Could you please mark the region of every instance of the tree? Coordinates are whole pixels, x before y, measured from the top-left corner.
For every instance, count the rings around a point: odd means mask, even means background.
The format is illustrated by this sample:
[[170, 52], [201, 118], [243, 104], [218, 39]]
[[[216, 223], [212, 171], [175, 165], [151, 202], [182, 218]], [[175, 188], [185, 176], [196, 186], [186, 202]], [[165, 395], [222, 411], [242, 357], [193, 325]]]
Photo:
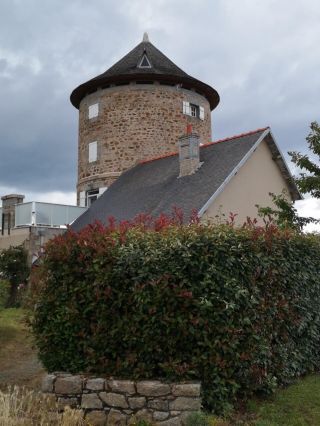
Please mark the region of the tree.
[[256, 205], [258, 209], [258, 215], [264, 219], [266, 223], [270, 222], [276, 224], [279, 228], [284, 229], [290, 228], [295, 230], [299, 232], [302, 232], [304, 226], [311, 223], [319, 223], [319, 220], [315, 219], [311, 217], [300, 217], [297, 211], [292, 202], [288, 201], [288, 196], [284, 190], [281, 195], [277, 195], [273, 193], [269, 193], [272, 199], [272, 201], [275, 207], [263, 207]]
[[27, 280], [29, 276], [30, 270], [28, 263], [27, 252], [23, 246], [18, 246], [14, 247], [11, 247], [2, 251], [0, 254], [0, 280], [7, 280], [10, 284], [9, 299], [7, 305], [11, 307], [17, 305], [17, 297], [18, 289], [19, 285], [25, 285]]
[[295, 180], [296, 183], [299, 189], [302, 194], [310, 193], [314, 198], [320, 198], [320, 126], [316, 121], [311, 123], [310, 127], [311, 131], [306, 139], [310, 150], [314, 155], [317, 159], [318, 164], [311, 159], [310, 159], [308, 155], [304, 155], [298, 152], [294, 151], [288, 152], [291, 157], [292, 162], [298, 166], [299, 168], [303, 170]]

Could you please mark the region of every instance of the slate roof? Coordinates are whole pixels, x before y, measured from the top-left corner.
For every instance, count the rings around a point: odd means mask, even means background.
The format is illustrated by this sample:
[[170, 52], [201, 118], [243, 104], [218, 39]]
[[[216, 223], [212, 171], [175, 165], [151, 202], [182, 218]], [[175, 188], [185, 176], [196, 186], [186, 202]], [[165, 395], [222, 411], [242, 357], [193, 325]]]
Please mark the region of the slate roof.
[[293, 181], [289, 171], [276, 145], [269, 128], [266, 128], [205, 145], [200, 148], [200, 159], [203, 163], [195, 174], [178, 179], [179, 165], [178, 154], [174, 153], [162, 158], [142, 162], [122, 174], [97, 201], [72, 224], [72, 228], [77, 231], [96, 220], [105, 223], [108, 217], [112, 216], [119, 220], [130, 220], [140, 213], [148, 213], [155, 217], [162, 213], [168, 214], [172, 213], [172, 209], [175, 205], [183, 210], [185, 220], [188, 221], [193, 210], [201, 212], [208, 201], [213, 195], [218, 193], [229, 178], [235, 173], [237, 169], [250, 153], [264, 138], [267, 142], [272, 153], [289, 185], [293, 199], [300, 199], [300, 195]]
[[[176, 65], [149, 41], [142, 41], [126, 55], [110, 68], [103, 73], [82, 84], [75, 89], [70, 96], [71, 102], [78, 109], [81, 101], [87, 94], [95, 91], [100, 87], [104, 87], [110, 84], [116, 84], [133, 81], [145, 81], [154, 80], [176, 84], [180, 84], [184, 87], [189, 89], [193, 88], [206, 97], [210, 103], [212, 110], [218, 105], [220, 99], [218, 94], [215, 89], [204, 83], [190, 76]], [[146, 54], [152, 68], [142, 68], [138, 66], [144, 54]]]

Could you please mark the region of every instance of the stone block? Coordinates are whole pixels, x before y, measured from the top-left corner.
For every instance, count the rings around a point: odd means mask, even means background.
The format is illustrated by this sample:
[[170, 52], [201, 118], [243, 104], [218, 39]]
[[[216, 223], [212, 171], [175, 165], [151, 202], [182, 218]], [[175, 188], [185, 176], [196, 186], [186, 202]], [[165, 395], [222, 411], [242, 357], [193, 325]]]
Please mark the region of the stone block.
[[124, 393], [130, 395], [132, 395], [136, 393], [135, 386], [133, 381], [123, 380], [108, 380], [107, 384], [111, 391], [120, 393]]
[[169, 413], [164, 411], [154, 411], [153, 414], [153, 420], [156, 421], [161, 421], [165, 420], [169, 417]]
[[67, 376], [65, 377], [58, 377], [55, 382], [55, 393], [58, 394], [78, 394], [82, 392], [82, 378], [79, 376]]
[[89, 393], [91, 394], [83, 394], [82, 397], [81, 406], [82, 408], [91, 409], [101, 409], [103, 408], [103, 404], [101, 400], [99, 399], [98, 395], [94, 393]]
[[149, 410], [145, 409], [141, 409], [135, 413], [135, 416], [136, 420], [145, 420], [151, 422], [152, 420], [152, 412]]
[[148, 401], [148, 408], [149, 408], [160, 411], [168, 411], [169, 407], [169, 404], [167, 400], [163, 399], [154, 399]]
[[170, 386], [167, 384], [162, 383], [159, 381], [142, 381], [137, 383], [137, 392], [142, 395], [147, 396], [162, 396], [166, 395], [170, 393]]
[[92, 379], [88, 379], [86, 382], [86, 389], [91, 390], [97, 391], [101, 391], [105, 389], [105, 380], [101, 378], [96, 378]]
[[169, 403], [169, 406], [170, 410], [175, 411], [196, 411], [201, 409], [201, 403], [200, 399], [196, 398], [181, 397], [177, 397], [177, 398]]
[[192, 383], [194, 384], [188, 383], [190, 384], [177, 384], [172, 386], [172, 394], [175, 396], [196, 397], [200, 396], [201, 385], [197, 383]]
[[49, 374], [44, 377], [42, 381], [41, 389], [43, 393], [53, 393], [54, 391], [54, 384], [56, 377], [55, 375], [51, 374]]
[[103, 402], [110, 407], [129, 408], [128, 404], [124, 395], [115, 393], [107, 392], [101, 392], [99, 395]]
[[110, 426], [125, 426], [127, 423], [127, 416], [119, 411], [114, 409], [111, 409], [108, 415], [108, 420], [107, 425]]
[[158, 423], [159, 426], [180, 426], [182, 425], [182, 421], [181, 421], [180, 417], [174, 417], [167, 420], [159, 422]]
[[78, 399], [73, 397], [67, 398], [69, 397], [59, 397], [57, 401], [58, 409], [60, 411], [64, 410], [64, 408], [68, 406], [71, 408], [76, 408], [78, 405]]
[[146, 398], [144, 397], [129, 397], [128, 400], [129, 405], [131, 409], [139, 409], [143, 408], [146, 404]]
[[94, 410], [95, 411], [88, 412], [85, 417], [86, 422], [90, 425], [95, 426], [106, 426], [107, 424], [107, 415], [104, 411], [100, 411]]

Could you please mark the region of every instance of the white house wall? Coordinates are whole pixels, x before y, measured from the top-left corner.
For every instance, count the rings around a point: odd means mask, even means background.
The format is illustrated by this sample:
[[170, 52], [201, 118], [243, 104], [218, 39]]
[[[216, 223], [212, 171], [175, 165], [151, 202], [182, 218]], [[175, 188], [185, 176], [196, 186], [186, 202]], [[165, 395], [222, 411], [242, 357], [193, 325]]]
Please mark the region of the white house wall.
[[274, 160], [266, 142], [263, 140], [256, 150], [248, 160], [226, 186], [222, 192], [215, 198], [201, 219], [207, 221], [223, 221], [228, 217], [230, 212], [237, 214], [236, 223], [240, 225], [243, 224], [248, 216], [252, 218], [257, 217], [261, 224], [261, 220], [257, 215], [257, 209], [254, 205], [258, 204], [263, 207], [272, 205], [271, 199], [268, 193], [272, 192], [279, 195], [284, 189], [289, 192], [289, 189], [277, 165]]

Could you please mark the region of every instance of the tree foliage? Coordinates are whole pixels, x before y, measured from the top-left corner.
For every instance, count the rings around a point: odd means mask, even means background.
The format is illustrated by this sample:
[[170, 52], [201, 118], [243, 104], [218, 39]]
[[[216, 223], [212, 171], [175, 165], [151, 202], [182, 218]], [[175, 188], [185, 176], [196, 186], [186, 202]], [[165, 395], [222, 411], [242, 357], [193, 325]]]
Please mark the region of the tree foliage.
[[288, 197], [285, 191], [283, 191], [282, 194], [269, 193], [270, 196], [275, 207], [263, 207], [256, 205], [258, 209], [258, 215], [264, 219], [265, 224], [269, 223], [273, 223], [277, 225], [280, 229], [285, 229], [290, 228], [298, 232], [302, 232], [303, 228], [307, 225], [311, 223], [320, 223], [320, 221], [312, 217], [299, 217], [297, 210], [292, 202], [288, 201]]
[[310, 155], [304, 154], [294, 151], [288, 153], [291, 157], [292, 162], [298, 166], [302, 171], [295, 181], [299, 189], [302, 194], [310, 193], [314, 198], [320, 198], [320, 125], [316, 122], [312, 122], [310, 126], [311, 131], [306, 139], [308, 144], [309, 149], [315, 157], [315, 161], [308, 156]]
[[8, 302], [8, 306], [15, 306], [17, 303], [17, 299], [18, 287], [20, 284], [24, 285], [29, 277], [30, 269], [28, 263], [28, 258], [27, 252], [23, 246], [11, 246], [11, 247], [0, 252], [0, 278], [9, 281], [10, 285], [10, 292]]

